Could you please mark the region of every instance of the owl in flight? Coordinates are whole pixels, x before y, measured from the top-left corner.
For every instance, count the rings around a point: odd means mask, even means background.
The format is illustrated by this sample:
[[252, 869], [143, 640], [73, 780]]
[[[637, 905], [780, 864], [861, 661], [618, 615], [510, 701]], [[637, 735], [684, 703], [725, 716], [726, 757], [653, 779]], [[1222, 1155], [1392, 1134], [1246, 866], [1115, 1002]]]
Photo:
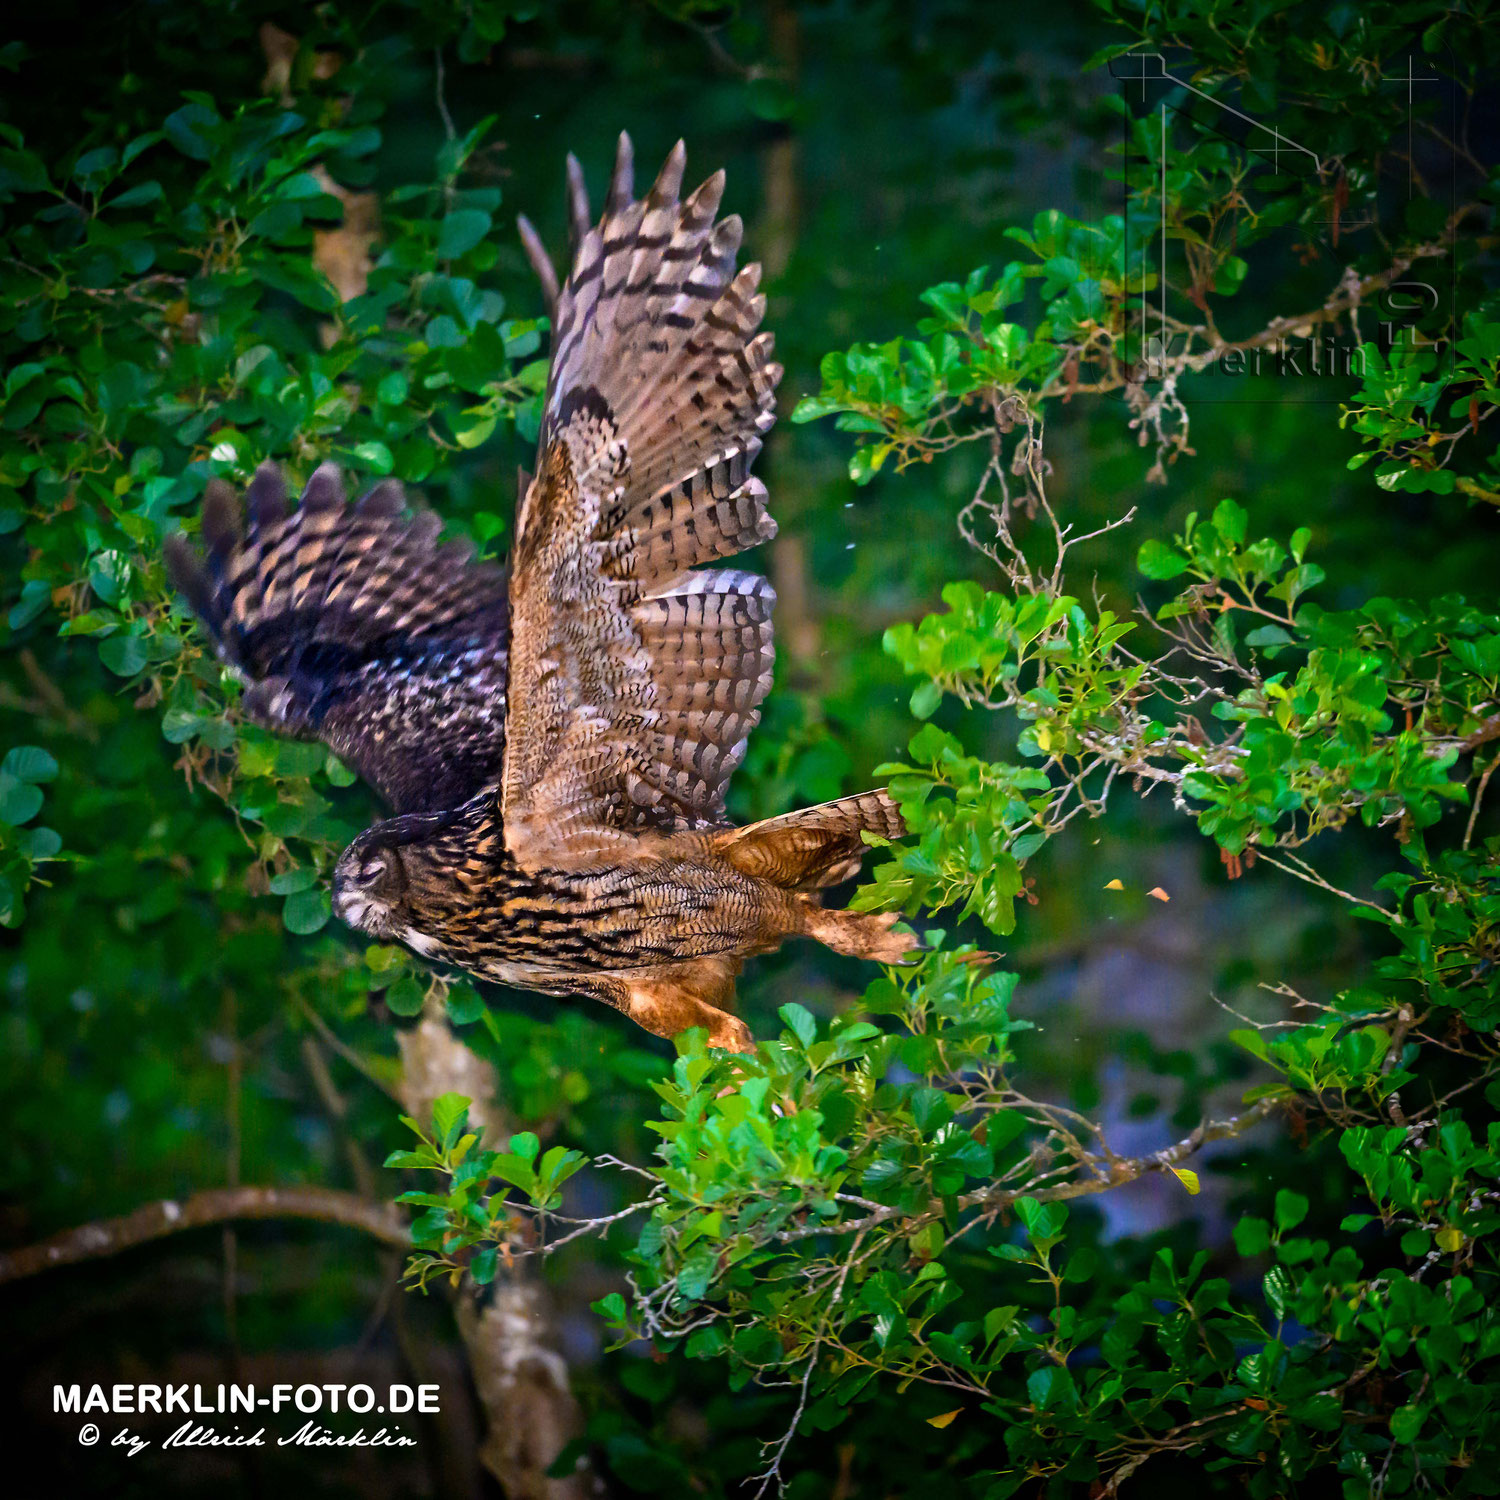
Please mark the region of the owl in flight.
[[771, 423], [778, 378], [755, 264], [736, 272], [740, 218], [718, 218], [723, 172], [681, 199], [685, 149], [677, 144], [644, 200], [634, 198], [631, 141], [622, 135], [604, 213], [593, 225], [579, 165], [567, 161], [575, 260], [562, 287], [534, 229], [523, 219], [520, 232], [553, 313], [551, 361], [534, 478], [523, 475], [509, 568], [473, 561], [464, 543], [438, 544], [435, 513], [408, 514], [399, 484], [382, 482], [351, 507], [333, 465], [319, 467], [293, 509], [276, 466], [263, 464], [249, 485], [247, 515], [222, 480], [209, 484], [202, 512], [203, 557], [179, 534], [167, 542], [171, 576], [247, 686], [243, 711], [273, 731], [326, 743], [381, 794], [393, 813], [358, 836], [334, 870], [333, 909], [349, 926], [483, 978], [551, 994], [595, 996], [662, 1037], [700, 1025], [716, 1047], [748, 1050], [751, 1033], [728, 1009], [742, 959], [804, 934], [842, 953], [899, 963], [914, 940], [892, 929], [897, 916], [824, 909], [816, 892], [854, 874], [863, 852], [862, 829], [896, 839], [905, 829], [886, 792], [868, 792], [739, 828], [727, 824], [724, 796], [772, 679], [772, 588], [759, 574], [711, 565], [775, 536], [764, 485], [749, 472]]

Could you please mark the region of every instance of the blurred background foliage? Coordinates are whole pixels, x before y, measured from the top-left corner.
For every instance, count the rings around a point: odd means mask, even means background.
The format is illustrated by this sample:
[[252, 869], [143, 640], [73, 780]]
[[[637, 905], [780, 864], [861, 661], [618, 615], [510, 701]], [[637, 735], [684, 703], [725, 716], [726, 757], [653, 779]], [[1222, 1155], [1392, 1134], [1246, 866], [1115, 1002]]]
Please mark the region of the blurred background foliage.
[[[1496, 336], [1491, 307], [1495, 42], [1469, 6], [1059, 4], [1039, 13], [966, 0], [614, 4], [127, 5], [109, 18], [65, 0], [8, 26], [0, 133], [2, 378], [0, 896], [6, 943], [0, 1245], [228, 1184], [322, 1185], [389, 1199], [378, 1164], [427, 1129], [443, 1183], [418, 1230], [439, 1268], [511, 1242], [510, 1207], [468, 1245], [448, 1234], [462, 1121], [413, 1106], [413, 1036], [448, 1025], [495, 1071], [488, 1146], [527, 1132], [487, 1169], [584, 1220], [629, 1203], [629, 1177], [576, 1167], [553, 1148], [650, 1167], [663, 1210], [567, 1244], [544, 1269], [589, 1464], [615, 1493], [752, 1494], [772, 1461], [795, 1496], [1053, 1493], [1493, 1493], [1499, 1469], [1485, 1401], [1433, 1389], [1445, 1368], [1486, 1389], [1500, 1346], [1474, 1244], [1492, 1227], [1493, 855], [1467, 814], [1494, 745], [1462, 745], [1493, 712]], [[373, 804], [336, 759], [254, 730], [164, 582], [160, 536], [194, 517], [205, 482], [275, 456], [301, 479], [331, 455], [362, 482], [393, 473], [483, 547], [503, 554], [546, 366], [542, 306], [511, 225], [524, 210], [555, 249], [564, 243], [563, 155], [576, 152], [597, 193], [623, 127], [645, 171], [682, 135], [698, 176], [724, 165], [786, 368], [783, 417], [761, 462], [782, 534], [760, 560], [778, 587], [778, 681], [733, 796], [745, 821], [890, 776], [921, 826], [949, 787], [983, 788], [977, 816], [886, 860], [869, 901], [951, 906], [956, 936], [1003, 952], [1004, 974], [981, 975], [941, 954], [902, 985], [801, 945], [755, 963], [740, 987], [768, 1083], [719, 1098], [722, 1074], [594, 1008], [446, 982], [329, 924], [327, 873]], [[443, 1298], [403, 1292], [399, 1257], [346, 1229], [257, 1223], [185, 1235], [2, 1291], [18, 1420], [42, 1419], [54, 1380], [440, 1379], [446, 1408], [414, 1456], [85, 1453], [65, 1426], [42, 1428], [57, 1485], [81, 1492], [483, 1494], [484, 1391]], [[1117, 724], [1124, 644], [1154, 661], [1164, 643], [1137, 605], [1193, 623], [1204, 592], [1277, 604], [1283, 637], [1213, 638], [1212, 680], [1309, 671], [1296, 807], [1208, 768], [1191, 812], [1122, 792], [1142, 763], [1187, 766], [1204, 742], [1160, 700]], [[1044, 1179], [1065, 1109], [1097, 1121], [1120, 1159], [1147, 1161], [1250, 1091], [1256, 1124], [1072, 1207], [1013, 1194], [948, 1258], [966, 1184]], [[840, 1215], [841, 1150], [899, 1235], [869, 1235], [860, 1328], [838, 1369], [818, 1362], [830, 1310], [784, 1294], [846, 1264], [812, 1233], [747, 1258], [730, 1221], [800, 1229]], [[1146, 400], [1169, 362], [1336, 302], [1341, 351], [1369, 341], [1363, 374], [1173, 368], [1181, 407]], [[1069, 762], [1101, 725], [1156, 749], [1121, 773], [1107, 810], [1042, 839]], [[1047, 642], [1079, 696], [1064, 707], [1007, 699], [1015, 609], [1067, 594]], [[1406, 1131], [1393, 1090], [1417, 1119], [1415, 1027], [1433, 1013], [1436, 1091], [1470, 1084], [1471, 1118]], [[1244, 852], [1314, 806], [1329, 810], [1312, 886]], [[1214, 94], [1314, 148], [1318, 172], [1294, 171], [1203, 105]], [[1406, 1288], [1378, 1326], [1332, 1326], [1386, 1277]], [[1436, 293], [1396, 292], [1378, 277], [1425, 243]], [[1036, 485], [1079, 539], [1057, 587]], [[1155, 1342], [1133, 1385], [1100, 1391], [1148, 1327]], [[1377, 679], [1438, 683], [1390, 720]], [[1164, 222], [1174, 302], [1150, 322]], [[1381, 876], [1406, 923], [1360, 920]], [[1202, 91], [1143, 80], [1135, 46]], [[977, 532], [996, 513], [1013, 518], [1018, 553]], [[1292, 754], [1267, 730], [1259, 742], [1272, 782]], [[1414, 599], [1396, 622], [1370, 599]], [[1276, 720], [1263, 694], [1239, 720]]]

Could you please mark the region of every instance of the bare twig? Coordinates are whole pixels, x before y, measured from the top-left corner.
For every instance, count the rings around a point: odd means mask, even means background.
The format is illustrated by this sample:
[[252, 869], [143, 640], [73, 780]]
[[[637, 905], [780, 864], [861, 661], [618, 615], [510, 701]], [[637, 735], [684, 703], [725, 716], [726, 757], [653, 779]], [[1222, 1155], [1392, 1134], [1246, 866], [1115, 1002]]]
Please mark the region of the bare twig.
[[107, 1257], [172, 1234], [239, 1220], [302, 1219], [357, 1228], [381, 1243], [404, 1249], [411, 1247], [407, 1226], [393, 1207], [344, 1191], [326, 1188], [245, 1186], [201, 1191], [181, 1200], [165, 1200], [148, 1204], [124, 1216], [84, 1224], [32, 1245], [0, 1254], [0, 1284], [88, 1260]]

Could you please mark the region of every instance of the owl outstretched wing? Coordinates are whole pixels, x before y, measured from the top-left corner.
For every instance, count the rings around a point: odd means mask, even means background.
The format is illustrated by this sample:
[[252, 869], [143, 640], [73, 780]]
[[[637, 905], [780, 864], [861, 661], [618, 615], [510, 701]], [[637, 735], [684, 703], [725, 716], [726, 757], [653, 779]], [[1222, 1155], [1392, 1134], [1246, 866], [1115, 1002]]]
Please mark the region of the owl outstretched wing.
[[170, 577], [209, 629], [221, 657], [250, 684], [241, 704], [250, 718], [285, 735], [324, 742], [373, 786], [398, 814], [454, 808], [498, 779], [503, 758], [509, 612], [505, 570], [471, 560], [468, 543], [437, 543], [441, 522], [431, 511], [408, 515], [400, 486], [388, 480], [349, 506], [336, 467], [326, 463], [314, 473], [297, 507], [290, 507], [280, 470], [268, 463], [258, 469], [248, 491], [248, 520], [229, 485], [212, 480], [205, 497], [201, 526], [207, 554], [201, 557], [181, 533], [167, 539]]
[[680, 200], [685, 151], [679, 142], [644, 200], [633, 198], [631, 144], [622, 134], [604, 216], [592, 227], [578, 163], [568, 160], [576, 258], [561, 288], [533, 230], [523, 220], [522, 235], [554, 308], [553, 356], [540, 433], [537, 473], [520, 503], [511, 573], [512, 680], [502, 792], [506, 845], [524, 866], [544, 864], [576, 838], [607, 830], [722, 826], [726, 783], [740, 762], [772, 675], [772, 588], [762, 576], [734, 569], [700, 568], [775, 536], [763, 484], [748, 473], [770, 425], [781, 368], [771, 361], [772, 335], [756, 333], [764, 311], [757, 265], [734, 270], [743, 226], [737, 217], [715, 220], [724, 186], [721, 172]]

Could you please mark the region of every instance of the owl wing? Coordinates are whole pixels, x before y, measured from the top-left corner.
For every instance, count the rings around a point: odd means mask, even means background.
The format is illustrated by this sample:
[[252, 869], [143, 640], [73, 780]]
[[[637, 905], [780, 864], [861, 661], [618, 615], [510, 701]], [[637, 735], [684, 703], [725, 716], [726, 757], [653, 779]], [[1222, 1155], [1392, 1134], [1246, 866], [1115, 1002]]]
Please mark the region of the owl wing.
[[326, 463], [314, 473], [297, 508], [290, 508], [280, 470], [268, 463], [259, 468], [248, 490], [248, 521], [229, 485], [211, 481], [202, 514], [203, 558], [180, 533], [166, 541], [170, 576], [213, 636], [219, 655], [250, 684], [241, 704], [249, 718], [283, 734], [326, 743], [376, 789], [398, 814], [454, 808], [498, 778], [503, 757], [509, 610], [505, 570], [491, 564], [475, 564], [466, 543], [438, 544], [439, 518], [428, 511], [409, 516], [399, 484], [383, 482], [350, 507], [335, 466]]
[[592, 228], [578, 164], [568, 161], [576, 245], [573, 270], [561, 288], [529, 224], [521, 230], [549, 298], [556, 291], [552, 362], [541, 427], [537, 472], [520, 505], [511, 575], [512, 685], [501, 796], [507, 846], [524, 865], [544, 863], [576, 836], [609, 829], [676, 829], [723, 825], [725, 785], [739, 764], [773, 674], [772, 589], [763, 577], [741, 570], [698, 568], [774, 537], [764, 486], [748, 472], [770, 425], [781, 367], [771, 362], [772, 337], [755, 333], [764, 312], [757, 265], [734, 271], [742, 227], [737, 216], [715, 222], [724, 182], [720, 172], [679, 202], [685, 152], [679, 142], [644, 200], [633, 199], [631, 142], [622, 136], [604, 216]]

